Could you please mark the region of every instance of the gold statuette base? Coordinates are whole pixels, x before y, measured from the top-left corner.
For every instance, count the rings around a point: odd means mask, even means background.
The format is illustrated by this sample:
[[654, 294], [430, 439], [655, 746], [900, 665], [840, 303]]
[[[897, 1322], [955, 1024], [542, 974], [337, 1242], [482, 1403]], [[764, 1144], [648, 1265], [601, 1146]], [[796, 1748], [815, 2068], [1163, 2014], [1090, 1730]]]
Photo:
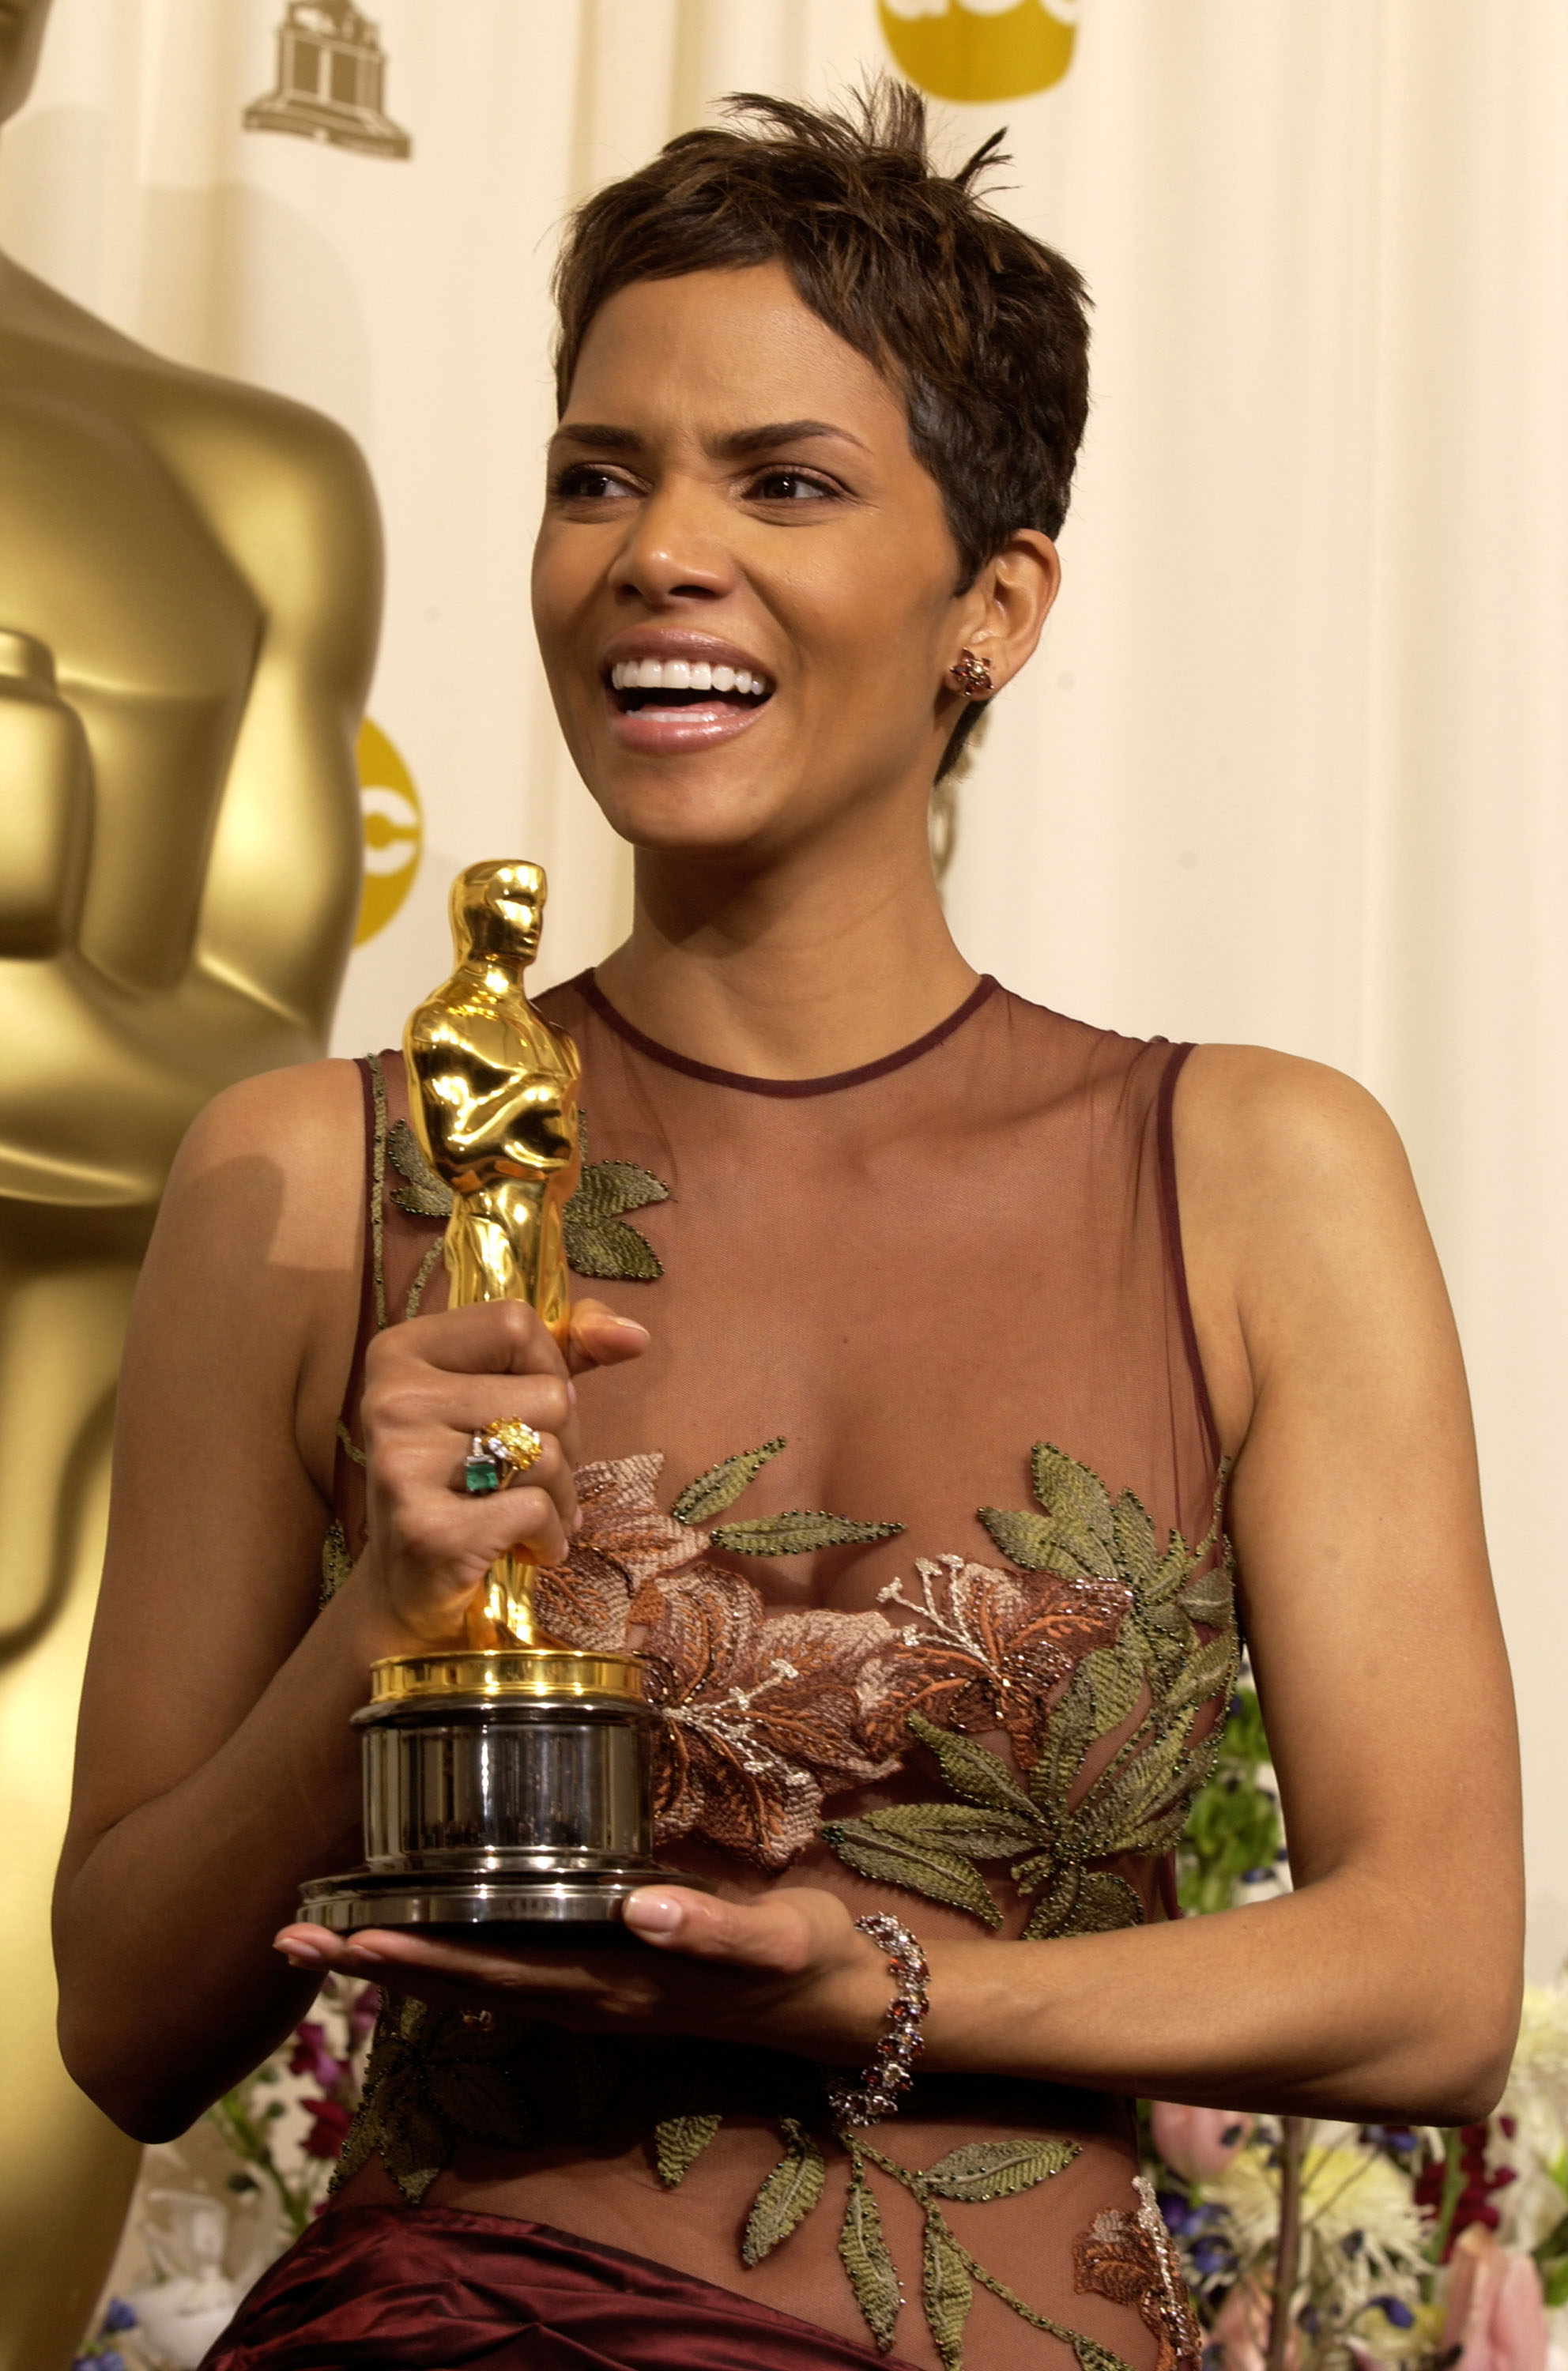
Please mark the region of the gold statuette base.
[[513, 1648], [388, 1659], [374, 1667], [372, 1701], [353, 1718], [362, 1733], [366, 1859], [360, 1869], [313, 1881], [302, 1891], [302, 1917], [342, 1934], [371, 1926], [421, 1927], [530, 1939], [626, 1937], [621, 1916], [627, 1896], [641, 1886], [675, 1877], [651, 1857], [651, 1741], [656, 1716], [646, 1698], [637, 1657], [550, 1647]]

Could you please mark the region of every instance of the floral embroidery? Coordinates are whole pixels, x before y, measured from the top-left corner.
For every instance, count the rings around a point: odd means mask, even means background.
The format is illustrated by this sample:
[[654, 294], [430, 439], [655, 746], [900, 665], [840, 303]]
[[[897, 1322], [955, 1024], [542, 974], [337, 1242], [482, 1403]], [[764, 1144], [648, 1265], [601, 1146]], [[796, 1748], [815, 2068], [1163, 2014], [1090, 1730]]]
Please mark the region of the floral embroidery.
[[[901, 1803], [823, 1827], [822, 1835], [858, 1874], [922, 1892], [997, 1927], [1003, 1915], [980, 1871], [983, 1863], [1008, 1862], [1014, 1889], [1033, 1903], [1025, 1938], [1115, 1929], [1143, 1922], [1144, 1906], [1131, 1884], [1107, 1864], [1124, 1856], [1143, 1860], [1172, 1851], [1218, 1747], [1214, 1706], [1228, 1703], [1238, 1664], [1230, 1553], [1218, 1526], [1226, 1473], [1220, 1472], [1211, 1529], [1193, 1550], [1173, 1531], [1159, 1553], [1148, 1514], [1130, 1491], [1114, 1502], [1090, 1471], [1043, 1443], [1032, 1461], [1043, 1515], [982, 1512], [990, 1529], [1019, 1560], [1055, 1558], [1076, 1568], [1056, 1578], [1057, 1589], [1121, 1591], [1123, 1620], [1074, 1661], [1069, 1681], [1055, 1697], [1035, 1696], [1033, 1722], [1025, 1719], [1008, 1657], [1034, 1625], [1007, 1630], [1018, 1609], [982, 1569], [947, 1559], [947, 1605], [939, 1602], [940, 1567], [923, 1566], [925, 1623], [916, 1625], [915, 1651], [942, 1672], [941, 1655], [961, 1634], [970, 1642], [955, 1704], [983, 1717], [988, 1704], [1016, 1745], [1023, 1784], [1001, 1758], [910, 1706], [905, 1727], [932, 1752], [956, 1801]], [[1078, 1601], [1086, 1625], [1112, 1613], [1109, 1593]], [[1062, 1600], [1046, 1580], [1041, 1632], [1061, 1617]], [[1009, 1608], [993, 1625], [979, 1618], [994, 1601]], [[1101, 1579], [1091, 1570], [1097, 1558], [1112, 1567]]]
[[889, 1775], [900, 1759], [896, 1747], [867, 1743], [862, 1672], [895, 1635], [881, 1613], [846, 1614], [825, 1610], [769, 1615], [755, 1585], [705, 1560], [715, 1534], [664, 1514], [653, 1496], [663, 1460], [650, 1454], [581, 1468], [576, 1479], [582, 1524], [566, 1565], [538, 1573], [536, 1608], [546, 1631], [567, 1645], [597, 1648], [632, 1646], [646, 1660], [652, 1696], [663, 1717], [654, 1752], [653, 1824], [659, 1844], [695, 1834], [767, 1868], [782, 1868], [812, 1841], [827, 1794]]
[[910, 1711], [940, 1726], [965, 1733], [1006, 1732], [1021, 1766], [1029, 1769], [1038, 1757], [1044, 1710], [1087, 1651], [1112, 1644], [1131, 1604], [1130, 1591], [1120, 1579], [1028, 1579], [952, 1556], [916, 1561], [921, 1598], [912, 1602], [897, 1579], [879, 1591], [879, 1602], [901, 1606], [917, 1617], [896, 1635], [884, 1665], [868, 1677], [876, 1696], [875, 1731], [900, 1744]]
[[1079, 2294], [1094, 2293], [1136, 2309], [1159, 2345], [1155, 2371], [1196, 2371], [1203, 2355], [1203, 2339], [1181, 2272], [1180, 2263], [1150, 2184], [1140, 2176], [1134, 2181], [1139, 2203], [1136, 2211], [1106, 2210], [1074, 2244], [1075, 2287]]

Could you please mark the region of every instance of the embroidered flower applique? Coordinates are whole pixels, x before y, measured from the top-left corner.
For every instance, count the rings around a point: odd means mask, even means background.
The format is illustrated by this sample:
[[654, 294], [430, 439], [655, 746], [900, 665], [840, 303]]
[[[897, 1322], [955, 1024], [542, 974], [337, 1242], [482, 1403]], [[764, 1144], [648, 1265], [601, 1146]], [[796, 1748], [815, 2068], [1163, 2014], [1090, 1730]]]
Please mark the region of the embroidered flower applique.
[[879, 1592], [879, 1602], [899, 1605], [916, 1617], [896, 1633], [884, 1657], [868, 1670], [872, 1734], [891, 1751], [903, 1750], [912, 1710], [940, 1727], [968, 1733], [1006, 1732], [1021, 1768], [1029, 1769], [1037, 1758], [1045, 1710], [1087, 1651], [1112, 1645], [1133, 1602], [1127, 1585], [1117, 1578], [1068, 1579], [1054, 1574], [1025, 1577], [950, 1556], [917, 1560], [919, 1601], [905, 1596], [903, 1581], [894, 1580]]
[[643, 1656], [662, 1719], [654, 1746], [653, 1830], [660, 1845], [694, 1834], [769, 1869], [782, 1867], [813, 1840], [826, 1795], [887, 1775], [896, 1767], [901, 1748], [867, 1742], [864, 1671], [895, 1637], [883, 1615], [821, 1611], [769, 1614], [755, 1585], [707, 1560], [713, 1532], [663, 1513], [653, 1496], [664, 1460], [653, 1453], [582, 1467], [576, 1477], [582, 1524], [565, 1565], [538, 1572], [535, 1599], [542, 1626], [566, 1645], [632, 1649]]

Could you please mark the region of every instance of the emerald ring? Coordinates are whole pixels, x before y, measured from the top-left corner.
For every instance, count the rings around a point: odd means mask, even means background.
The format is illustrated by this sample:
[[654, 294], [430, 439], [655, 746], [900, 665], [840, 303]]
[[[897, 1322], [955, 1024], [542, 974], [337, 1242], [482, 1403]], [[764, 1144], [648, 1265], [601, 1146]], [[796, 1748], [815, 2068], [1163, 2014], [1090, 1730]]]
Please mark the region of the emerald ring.
[[464, 1463], [463, 1486], [468, 1495], [487, 1495], [505, 1488], [530, 1471], [543, 1454], [543, 1436], [522, 1419], [504, 1419], [484, 1431], [472, 1434], [470, 1452]]

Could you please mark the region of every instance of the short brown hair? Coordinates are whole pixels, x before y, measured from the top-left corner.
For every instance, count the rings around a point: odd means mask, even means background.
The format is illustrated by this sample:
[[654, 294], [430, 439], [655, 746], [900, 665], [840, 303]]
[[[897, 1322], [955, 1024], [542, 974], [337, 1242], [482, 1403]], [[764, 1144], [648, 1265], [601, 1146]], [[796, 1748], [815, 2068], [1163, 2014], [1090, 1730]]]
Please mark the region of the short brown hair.
[[839, 336], [900, 386], [914, 454], [938, 483], [966, 583], [1020, 526], [1059, 532], [1088, 408], [1086, 289], [1078, 272], [1060, 256], [989, 209], [973, 186], [986, 168], [1001, 163], [998, 132], [951, 178], [934, 171], [928, 156], [925, 101], [910, 86], [882, 79], [840, 112], [746, 93], [727, 98], [724, 111], [755, 128], [696, 130], [672, 140], [647, 167], [595, 192], [572, 216], [556, 272], [558, 402], [563, 411], [588, 326], [607, 298], [630, 283], [779, 260], [803, 302]]

